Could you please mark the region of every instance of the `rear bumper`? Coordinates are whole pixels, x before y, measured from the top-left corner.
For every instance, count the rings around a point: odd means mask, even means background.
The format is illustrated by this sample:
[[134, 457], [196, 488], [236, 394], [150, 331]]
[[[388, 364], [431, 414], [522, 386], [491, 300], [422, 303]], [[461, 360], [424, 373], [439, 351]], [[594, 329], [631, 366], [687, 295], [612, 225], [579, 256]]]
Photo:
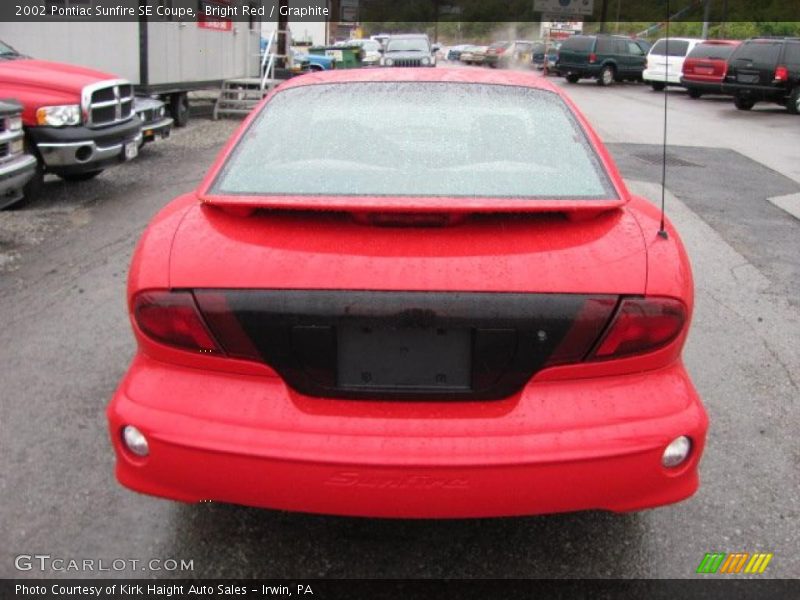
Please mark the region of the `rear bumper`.
[[714, 93], [718, 94], [723, 93], [722, 84], [721, 80], [703, 80], [681, 77], [681, 84], [688, 89], [690, 88], [698, 90], [705, 93]]
[[[651, 373], [570, 381], [531, 382], [522, 392], [506, 400], [483, 402], [375, 402], [308, 398], [288, 389], [279, 378], [215, 373], [160, 363], [141, 355], [137, 356], [108, 408], [110, 434], [117, 456], [116, 474], [122, 484], [136, 491], [188, 502], [208, 500], [303, 512], [381, 517], [430, 518], [524, 515], [593, 509], [629, 511], [680, 501], [694, 493], [698, 485], [697, 466], [704, 444], [708, 417], [682, 365], [678, 363]], [[664, 447], [679, 435], [690, 435], [694, 444], [691, 458], [675, 470], [667, 470], [659, 464]], [[132, 423], [148, 437], [151, 454], [143, 460], [122, 448], [121, 428]]]
[[722, 85], [722, 90], [725, 94], [750, 98], [780, 102], [788, 97], [788, 90], [782, 87], [756, 85], [737, 83], [730, 83], [724, 82]]
[[598, 77], [602, 66], [598, 64], [589, 65], [583, 64], [573, 64], [557, 63], [556, 66], [559, 75], [564, 76], [571, 74], [576, 75], [582, 78]]
[[673, 85], [682, 85], [681, 78], [681, 71], [677, 70], [666, 72], [663, 70], [649, 69], [645, 69], [642, 74], [642, 77], [645, 82], [657, 82]]

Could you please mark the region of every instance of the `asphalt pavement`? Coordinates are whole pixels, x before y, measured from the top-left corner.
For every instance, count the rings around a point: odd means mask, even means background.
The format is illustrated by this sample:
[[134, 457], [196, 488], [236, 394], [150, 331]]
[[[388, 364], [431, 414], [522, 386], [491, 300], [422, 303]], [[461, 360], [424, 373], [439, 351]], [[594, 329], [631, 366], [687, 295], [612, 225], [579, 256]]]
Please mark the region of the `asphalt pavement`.
[[[800, 192], [796, 137], [800, 119], [768, 107], [742, 115], [729, 103], [714, 99], [694, 101], [677, 91], [670, 93], [671, 156], [694, 165], [671, 166], [668, 171], [667, 212], [681, 233], [694, 266], [697, 310], [684, 357], [712, 420], [698, 494], [681, 504], [619, 516], [597, 512], [522, 518], [440, 521], [401, 521], [313, 516], [214, 504], [186, 505], [135, 494], [117, 485], [103, 411], [135, 350], [125, 305], [125, 277], [135, 242], [150, 218], [171, 198], [194, 187], [238, 122], [196, 120], [166, 141], [145, 147], [139, 159], [79, 185], [48, 181], [42, 199], [22, 210], [0, 213], [0, 457], [0, 540], [0, 577], [87, 576], [83, 574], [15, 570], [15, 556], [42, 553], [66, 559], [168, 559], [192, 561], [192, 572], [141, 570], [139, 566], [101, 575], [224, 577], [627, 577], [690, 578], [706, 552], [774, 552], [774, 557], [763, 577], [796, 577], [800, 572], [797, 532], [800, 528], [800, 447], [797, 443], [800, 370], [798, 283], [800, 222], [767, 201], [769, 196]], [[626, 84], [605, 89], [586, 83], [568, 88], [612, 150], [634, 191], [658, 202], [660, 167], [641, 158], [658, 152], [659, 117], [664, 97], [641, 85]]]

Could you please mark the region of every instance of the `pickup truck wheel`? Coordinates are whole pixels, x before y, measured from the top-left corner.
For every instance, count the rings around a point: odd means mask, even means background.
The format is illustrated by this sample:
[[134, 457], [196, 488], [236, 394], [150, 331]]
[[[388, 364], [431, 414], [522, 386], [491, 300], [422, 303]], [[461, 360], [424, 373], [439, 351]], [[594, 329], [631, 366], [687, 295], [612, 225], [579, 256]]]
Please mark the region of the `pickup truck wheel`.
[[566, 77], [567, 82], [574, 84], [574, 83], [578, 83], [579, 79], [579, 76], [574, 74], [567, 74]]
[[90, 180], [94, 178], [104, 171], [102, 168], [97, 170], [82, 173], [68, 174], [60, 174], [59, 177], [64, 180], [68, 182], [81, 182]]
[[747, 111], [753, 108], [755, 101], [751, 99], [740, 96], [734, 96], [734, 104], [737, 109]]
[[695, 88], [688, 88], [688, 94], [690, 98], [696, 99], [701, 97], [702, 93], [699, 89]]
[[609, 86], [614, 82], [615, 78], [615, 70], [611, 65], [607, 65], [602, 68], [597, 81], [598, 85], [603, 86]]
[[184, 92], [171, 94], [169, 97], [169, 108], [170, 114], [174, 121], [175, 126], [180, 127], [184, 127], [188, 124], [190, 116], [189, 113], [189, 107], [188, 94]]
[[800, 114], [800, 86], [796, 86], [792, 91], [787, 101], [786, 107], [789, 113], [794, 114]]
[[651, 86], [653, 90], [659, 92], [659, 91], [663, 91], [665, 88], [665, 83], [661, 82], [651, 82]]

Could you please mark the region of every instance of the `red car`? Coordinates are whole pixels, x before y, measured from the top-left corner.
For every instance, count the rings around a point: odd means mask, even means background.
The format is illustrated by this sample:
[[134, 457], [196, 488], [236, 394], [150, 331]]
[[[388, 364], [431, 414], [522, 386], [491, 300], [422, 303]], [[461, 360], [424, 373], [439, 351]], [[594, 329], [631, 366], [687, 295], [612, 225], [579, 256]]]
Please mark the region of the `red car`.
[[479, 517], [599, 509], [629, 511], [679, 501], [695, 493], [708, 419], [680, 357], [692, 314], [693, 288], [689, 260], [673, 227], [659, 235], [660, 212], [652, 203], [630, 194], [606, 149], [570, 99], [544, 79], [526, 73], [451, 69], [332, 70], [283, 82], [242, 124], [197, 190], [175, 199], [149, 225], [134, 254], [127, 297], [138, 350], [107, 411], [120, 482], [133, 490], [188, 502], [216, 501], [303, 512], [384, 517]]
[[727, 72], [727, 60], [741, 42], [736, 40], [708, 40], [696, 45], [688, 55], [683, 64], [681, 82], [687, 89], [690, 98], [699, 98], [705, 93], [717, 94], [722, 93], [722, 84]]

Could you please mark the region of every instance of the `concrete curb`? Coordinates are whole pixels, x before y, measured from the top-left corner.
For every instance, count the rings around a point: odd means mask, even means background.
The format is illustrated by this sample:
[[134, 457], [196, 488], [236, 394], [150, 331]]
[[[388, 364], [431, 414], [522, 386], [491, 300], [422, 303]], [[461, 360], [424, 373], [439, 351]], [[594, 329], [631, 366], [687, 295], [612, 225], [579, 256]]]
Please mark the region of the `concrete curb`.
[[800, 193], [795, 193], [787, 195], [768, 198], [769, 202], [788, 213], [796, 219], [800, 220]]

